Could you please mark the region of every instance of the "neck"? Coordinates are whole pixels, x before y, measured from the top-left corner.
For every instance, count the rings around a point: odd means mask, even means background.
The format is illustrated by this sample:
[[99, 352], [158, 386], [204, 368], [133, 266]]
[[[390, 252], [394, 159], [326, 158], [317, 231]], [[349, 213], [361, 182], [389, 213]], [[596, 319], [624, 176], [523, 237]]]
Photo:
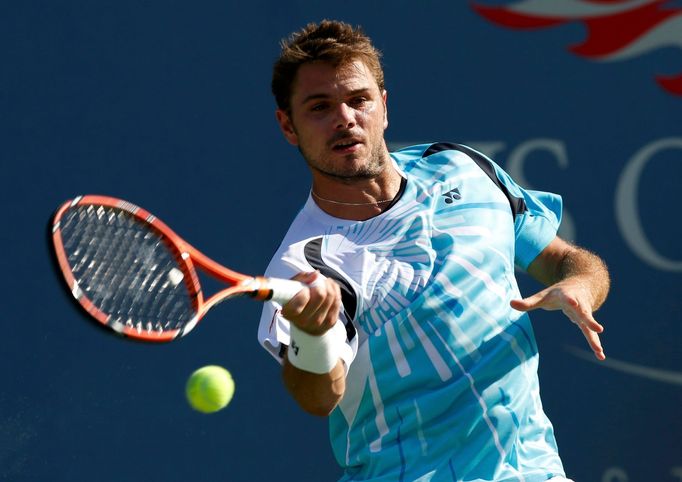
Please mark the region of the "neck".
[[395, 198], [381, 200], [377, 200], [366, 202], [349, 202], [337, 201], [325, 198], [315, 193], [315, 191], [311, 190], [311, 195], [319, 201], [328, 203], [333, 204], [347, 206], [371, 206], [384, 204], [393, 202]]
[[402, 177], [395, 169], [390, 169], [386, 176], [377, 179], [367, 180], [358, 183], [350, 184], [334, 182], [314, 182], [311, 191], [311, 195], [318, 206], [326, 213], [342, 219], [359, 220], [369, 219], [387, 210], [396, 199], [400, 192]]

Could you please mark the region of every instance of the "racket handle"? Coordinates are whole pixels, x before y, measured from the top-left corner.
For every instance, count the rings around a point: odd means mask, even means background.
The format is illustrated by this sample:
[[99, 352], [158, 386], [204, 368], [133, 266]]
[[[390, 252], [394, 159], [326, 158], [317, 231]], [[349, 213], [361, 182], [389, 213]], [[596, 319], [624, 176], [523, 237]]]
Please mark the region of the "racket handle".
[[269, 300], [279, 303], [280, 305], [284, 305], [302, 289], [306, 286], [302, 283], [297, 281], [275, 278], [267, 278], [267, 284], [271, 291], [272, 289], [272, 295]]

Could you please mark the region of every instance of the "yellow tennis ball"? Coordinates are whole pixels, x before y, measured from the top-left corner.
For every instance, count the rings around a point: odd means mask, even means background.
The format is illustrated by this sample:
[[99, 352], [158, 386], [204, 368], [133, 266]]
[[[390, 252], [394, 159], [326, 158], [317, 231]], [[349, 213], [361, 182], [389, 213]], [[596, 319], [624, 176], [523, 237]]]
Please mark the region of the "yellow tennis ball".
[[230, 402], [234, 394], [235, 384], [233, 379], [229, 371], [222, 367], [214, 365], [209, 365], [198, 369], [192, 373], [187, 382], [186, 387], [186, 396], [189, 403], [195, 410], [204, 413], [212, 413], [222, 409]]

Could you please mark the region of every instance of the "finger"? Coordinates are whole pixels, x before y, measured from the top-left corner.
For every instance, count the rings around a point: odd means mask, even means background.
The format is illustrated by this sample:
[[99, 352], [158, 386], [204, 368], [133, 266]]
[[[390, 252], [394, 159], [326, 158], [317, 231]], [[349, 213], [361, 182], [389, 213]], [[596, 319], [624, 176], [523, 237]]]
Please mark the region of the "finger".
[[[321, 282], [319, 286], [309, 288], [311, 291], [311, 300], [303, 311], [298, 323], [298, 327], [312, 334], [321, 334], [325, 332], [335, 324], [338, 319], [338, 315], [341, 304], [340, 288], [333, 280], [325, 280], [323, 287]], [[319, 291], [319, 303], [314, 301]]]
[[[325, 279], [316, 271], [312, 271], [310, 272], [301, 272], [292, 277], [291, 279], [302, 283], [308, 287], [308, 289], [302, 289], [290, 300], [282, 308], [282, 316], [283, 316], [291, 321], [295, 320], [302, 315], [304, 311], [308, 306], [313, 295], [310, 290], [310, 286], [314, 284], [321, 279]], [[314, 309], [314, 306], [310, 307]]]
[[604, 327], [596, 321], [590, 311], [585, 311], [580, 314], [582, 315], [580, 318], [583, 323], [591, 330], [597, 333], [601, 333], [604, 331]]
[[319, 286], [324, 283], [329, 279], [324, 276], [318, 271], [317, 270], [313, 272], [312, 271], [310, 278], [305, 282], [310, 286]]
[[584, 324], [578, 324], [585, 337], [589, 345], [594, 353], [596, 358], [603, 361], [606, 357], [598, 334], [591, 330]]
[[550, 291], [544, 290], [522, 299], [514, 300], [510, 302], [511, 307], [519, 311], [529, 311], [534, 310], [540, 308], [550, 309], [547, 305], [547, 297]]
[[591, 330], [597, 333], [601, 333], [604, 331], [604, 327], [595, 320], [591, 310], [579, 303], [577, 299], [568, 299], [568, 306], [564, 307], [563, 310], [564, 314], [575, 323], [582, 326], [583, 324]]
[[329, 302], [328, 297], [332, 294], [333, 296], [333, 287], [330, 287], [327, 279], [316, 275], [312, 279], [307, 288], [309, 299], [301, 311], [300, 316], [309, 319], [314, 325], [315, 319], [319, 318], [319, 312], [323, 313], [327, 311]]
[[[302, 289], [286, 304], [283, 307], [282, 314], [287, 318], [300, 315], [310, 300], [311, 294], [308, 290]], [[303, 272], [299, 272], [290, 279], [293, 280], [298, 281], [309, 287], [325, 280], [326, 279], [316, 269], [315, 271]]]
[[309, 272], [302, 272], [298, 273], [290, 279], [298, 281], [304, 284], [311, 284], [322, 275], [317, 271], [311, 271]]
[[303, 288], [282, 307], [281, 313], [283, 317], [291, 321], [297, 319], [301, 314], [307, 305], [310, 299], [310, 290], [306, 288]]
[[594, 330], [586, 323], [583, 320], [575, 311], [568, 311], [564, 310], [564, 314], [575, 324], [577, 325], [583, 334], [596, 357], [600, 360], [605, 360], [605, 355], [598, 333]]
[[339, 318], [339, 314], [342, 304], [340, 288], [337, 283], [330, 280], [329, 292], [325, 304], [320, 309], [318, 313], [319, 319], [319, 328], [322, 333], [330, 329], [335, 325]]

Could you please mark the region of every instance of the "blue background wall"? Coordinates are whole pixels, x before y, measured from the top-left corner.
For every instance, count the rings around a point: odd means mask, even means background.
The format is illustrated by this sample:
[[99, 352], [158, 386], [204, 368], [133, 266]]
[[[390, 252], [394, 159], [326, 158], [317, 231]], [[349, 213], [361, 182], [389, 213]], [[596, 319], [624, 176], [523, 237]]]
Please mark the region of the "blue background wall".
[[[328, 446], [325, 421], [303, 415], [284, 392], [277, 365], [255, 342], [259, 304], [243, 299], [215, 308], [191, 335], [170, 345], [151, 346], [121, 341], [90, 324], [64, 295], [58, 275], [51, 268], [45, 230], [54, 208], [76, 194], [101, 193], [123, 198], [148, 208], [212, 258], [244, 272], [261, 273], [307, 193], [309, 175], [300, 157], [279, 135], [269, 88], [270, 71], [281, 37], [309, 22], [331, 17], [362, 25], [384, 54], [389, 100], [390, 146], [441, 140], [469, 143], [486, 151], [527, 186], [563, 193], [567, 214], [564, 235], [604, 256], [612, 271], [612, 296], [596, 318], [606, 326], [603, 341], [609, 361], [594, 364], [580, 333], [558, 313], [538, 313], [533, 317], [540, 349], [544, 406], [553, 420], [567, 472], [581, 482], [682, 481], [682, 233], [678, 194], [682, 175], [682, 97], [659, 88], [653, 77], [682, 72], [682, 31], [676, 30], [665, 45], [621, 61], [596, 62], [571, 54], [566, 48], [585, 39], [586, 27], [577, 21], [546, 29], [521, 31], [494, 25], [461, 1], [406, 2], [202, 1], [122, 1], [6, 2], [0, 8], [0, 139], [2, 227], [2, 338], [0, 342], [0, 481], [262, 480], [333, 481], [339, 473]], [[219, 363], [232, 371], [237, 383], [236, 397], [227, 409], [210, 417], [193, 412], [184, 401], [185, 379], [197, 366]], [[523, 291], [530, 294], [539, 286], [524, 278]], [[636, 1], [610, 2], [628, 7]]]

